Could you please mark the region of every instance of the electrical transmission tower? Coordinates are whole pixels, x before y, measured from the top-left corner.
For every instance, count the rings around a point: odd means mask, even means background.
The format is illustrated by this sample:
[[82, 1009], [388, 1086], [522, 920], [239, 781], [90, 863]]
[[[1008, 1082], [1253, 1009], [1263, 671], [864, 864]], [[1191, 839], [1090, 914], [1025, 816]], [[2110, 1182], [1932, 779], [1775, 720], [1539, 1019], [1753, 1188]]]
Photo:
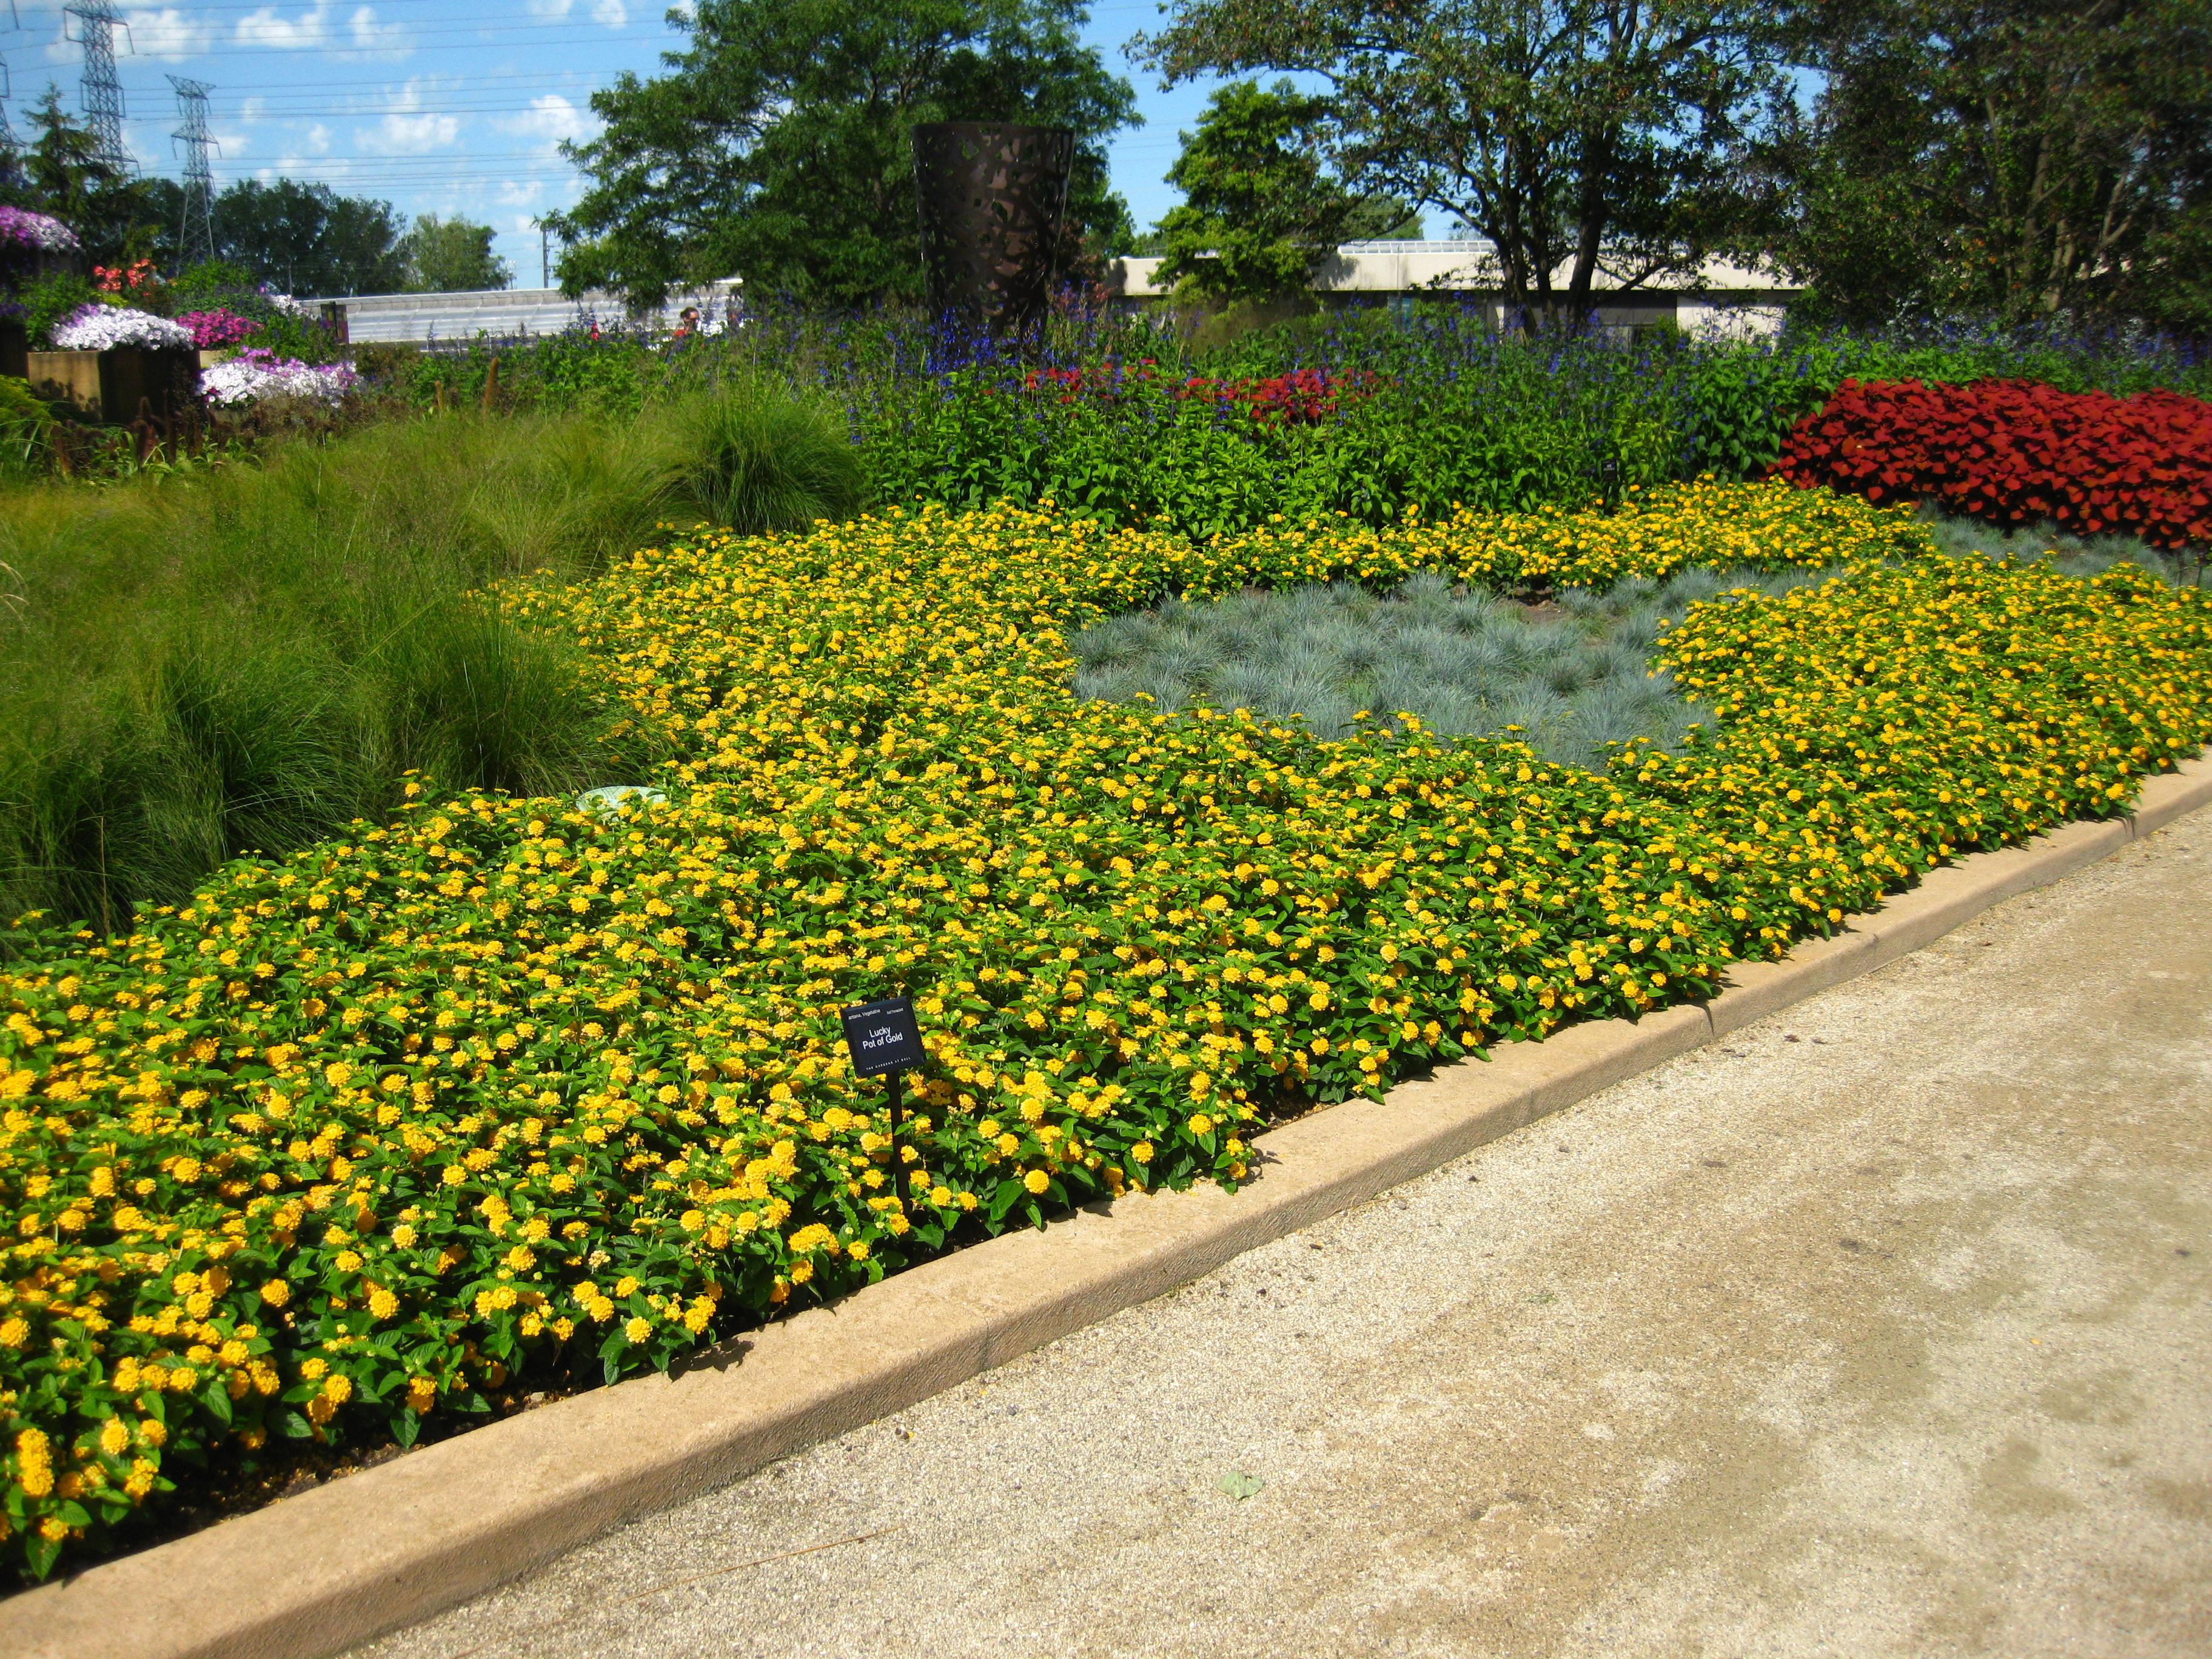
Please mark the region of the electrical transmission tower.
[[83, 49], [82, 101], [87, 124], [94, 142], [94, 158], [117, 172], [125, 173], [136, 170], [122, 139], [123, 98], [114, 60], [113, 30], [120, 20], [111, 0], [71, 0], [64, 11], [79, 23], [77, 40]]
[[167, 77], [176, 93], [181, 125], [171, 137], [182, 148], [184, 164], [184, 193], [179, 246], [187, 265], [212, 261], [216, 256], [212, 221], [213, 188], [209, 157], [210, 148], [219, 148], [208, 132], [209, 83], [170, 74]]
[[[6, 106], [12, 88], [4, 61], [0, 61], [0, 184], [13, 184], [20, 148], [18, 141], [8, 118]], [[10, 32], [20, 27], [20, 19], [12, 0], [9, 0], [10, 20], [8, 27]]]

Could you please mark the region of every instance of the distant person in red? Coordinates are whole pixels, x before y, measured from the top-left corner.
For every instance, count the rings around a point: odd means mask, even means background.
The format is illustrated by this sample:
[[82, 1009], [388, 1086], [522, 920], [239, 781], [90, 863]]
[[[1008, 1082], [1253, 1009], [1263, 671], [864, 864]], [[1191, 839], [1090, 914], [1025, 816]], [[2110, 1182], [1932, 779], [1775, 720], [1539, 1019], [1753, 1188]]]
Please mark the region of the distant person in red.
[[699, 328], [700, 314], [697, 307], [685, 307], [680, 313], [678, 327], [673, 332], [672, 338], [680, 339], [695, 335]]

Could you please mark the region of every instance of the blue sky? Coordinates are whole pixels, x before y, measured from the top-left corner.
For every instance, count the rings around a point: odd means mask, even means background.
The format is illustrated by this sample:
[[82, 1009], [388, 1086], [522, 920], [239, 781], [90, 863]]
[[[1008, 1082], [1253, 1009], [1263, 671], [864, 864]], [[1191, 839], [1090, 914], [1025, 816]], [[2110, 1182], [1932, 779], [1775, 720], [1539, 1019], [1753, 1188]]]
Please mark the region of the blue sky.
[[[209, 82], [216, 181], [289, 175], [390, 200], [407, 213], [461, 214], [493, 225], [520, 285], [538, 282], [541, 254], [532, 217], [574, 200], [577, 178], [555, 149], [559, 141], [592, 131], [587, 97], [623, 69], [653, 74], [660, 52], [682, 40], [665, 22], [663, 0], [114, 0], [127, 27], [115, 32], [129, 148], [144, 171], [173, 175], [180, 170], [171, 136], [179, 122], [170, 74]], [[1129, 36], [1158, 20], [1157, 0], [1096, 0], [1087, 35], [1137, 89], [1146, 123], [1113, 144], [1112, 173], [1141, 226], [1148, 226], [1176, 199], [1162, 176], [1206, 100], [1204, 86], [1163, 91], [1121, 55]], [[50, 81], [60, 86], [67, 108], [78, 109], [82, 55], [59, 0], [15, 0], [18, 28], [0, 16], [0, 52], [10, 79], [9, 117], [21, 137], [27, 108]]]

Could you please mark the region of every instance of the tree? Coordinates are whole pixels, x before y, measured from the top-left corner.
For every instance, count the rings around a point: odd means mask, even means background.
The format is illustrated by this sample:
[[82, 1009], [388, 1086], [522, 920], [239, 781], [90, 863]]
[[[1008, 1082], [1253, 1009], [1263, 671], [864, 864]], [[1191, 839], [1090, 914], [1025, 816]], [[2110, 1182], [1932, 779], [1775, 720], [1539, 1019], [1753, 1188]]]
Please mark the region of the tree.
[[513, 281], [512, 266], [493, 252], [494, 228], [458, 217], [442, 221], [434, 214], [419, 216], [400, 247], [407, 270], [404, 288], [408, 292], [462, 292], [507, 288]]
[[89, 131], [64, 111], [58, 90], [51, 85], [28, 113], [32, 142], [20, 153], [15, 179], [6, 196], [13, 204], [59, 217], [77, 234], [88, 261], [114, 265], [154, 252], [161, 222], [157, 205], [146, 182], [103, 163]]
[[1780, 37], [1754, 0], [1173, 0], [1166, 27], [1133, 49], [1171, 81], [1204, 73], [1270, 70], [1316, 73], [1328, 82], [1335, 157], [1349, 188], [1395, 197], [1465, 223], [1490, 242], [1504, 297], [1534, 326], [1544, 319], [1578, 321], [1588, 315], [1601, 270], [1625, 291], [1665, 276], [1691, 278], [1740, 228], [1734, 168], [1784, 82]]
[[592, 100], [606, 125], [600, 138], [564, 148], [591, 180], [577, 206], [550, 222], [567, 246], [558, 264], [563, 289], [614, 289], [640, 305], [656, 302], [672, 288], [739, 274], [755, 292], [787, 291], [810, 302], [847, 305], [920, 297], [922, 289], [910, 137], [915, 124], [941, 119], [1023, 120], [1072, 127], [1079, 143], [1067, 206], [1073, 229], [1101, 252], [1118, 248], [1132, 235], [1126, 206], [1108, 188], [1103, 139], [1133, 120], [1133, 94], [1077, 36], [1085, 15], [1077, 0], [700, 0], [692, 15], [670, 15], [692, 38], [688, 50], [664, 56], [671, 74], [645, 81], [627, 73]]
[[1784, 149], [1782, 258], [1813, 287], [1820, 311], [1847, 322], [1870, 323], [1914, 310], [1965, 311], [2016, 322], [2063, 313], [2084, 320], [2144, 319], [2200, 332], [2212, 329], [2204, 254], [2212, 249], [2212, 24], [2198, 0], [1833, 0], [1810, 13], [1808, 58], [1826, 72], [1826, 88]]
[[1166, 178], [1184, 192], [1185, 202], [1163, 216], [1158, 228], [1164, 259], [1157, 276], [1164, 283], [1186, 282], [1197, 292], [1218, 300], [1266, 299], [1304, 289], [1341, 238], [1359, 230], [1383, 235], [1409, 216], [1399, 203], [1371, 203], [1352, 193], [1322, 166], [1316, 138], [1329, 109], [1326, 99], [1298, 94], [1287, 80], [1268, 89], [1249, 81], [1230, 84], [1213, 94], [1194, 134], [1180, 134], [1181, 151]]
[[227, 186], [216, 199], [213, 214], [219, 258], [247, 268], [256, 278], [294, 295], [333, 296], [396, 292], [405, 278], [405, 264], [400, 250], [405, 223], [386, 201], [340, 196], [324, 183], [307, 184], [281, 178], [268, 183], [247, 179]]

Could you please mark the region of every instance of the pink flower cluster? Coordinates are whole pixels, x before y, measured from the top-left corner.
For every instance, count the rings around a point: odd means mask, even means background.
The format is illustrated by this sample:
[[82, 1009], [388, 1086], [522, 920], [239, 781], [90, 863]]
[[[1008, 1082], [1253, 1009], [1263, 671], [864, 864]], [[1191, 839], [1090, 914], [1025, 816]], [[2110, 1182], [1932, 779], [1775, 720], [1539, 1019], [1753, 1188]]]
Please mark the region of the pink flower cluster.
[[202, 350], [222, 349], [239, 343], [259, 330], [261, 324], [222, 307], [180, 314], [175, 320], [191, 331], [195, 344]]

